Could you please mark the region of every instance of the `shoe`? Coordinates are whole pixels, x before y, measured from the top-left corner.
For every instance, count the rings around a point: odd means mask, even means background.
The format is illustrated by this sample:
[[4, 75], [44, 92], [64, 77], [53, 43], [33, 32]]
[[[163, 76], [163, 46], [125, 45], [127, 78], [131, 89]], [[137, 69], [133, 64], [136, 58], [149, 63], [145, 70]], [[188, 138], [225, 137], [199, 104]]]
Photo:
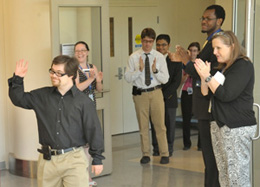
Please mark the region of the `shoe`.
[[189, 150], [191, 148], [189, 147], [184, 147], [183, 150]]
[[169, 162], [169, 157], [162, 156], [160, 162], [160, 164], [168, 164]]
[[158, 151], [154, 151], [153, 154], [153, 156], [159, 156], [160, 155]]
[[140, 161], [141, 164], [146, 164], [150, 162], [150, 157], [148, 156], [143, 156], [141, 160]]
[[97, 182], [95, 181], [90, 181], [89, 183], [89, 187], [97, 186]]
[[201, 147], [198, 147], [197, 151], [198, 149], [198, 151], [202, 151]]
[[171, 151], [169, 154], [169, 157], [172, 157], [173, 153]]

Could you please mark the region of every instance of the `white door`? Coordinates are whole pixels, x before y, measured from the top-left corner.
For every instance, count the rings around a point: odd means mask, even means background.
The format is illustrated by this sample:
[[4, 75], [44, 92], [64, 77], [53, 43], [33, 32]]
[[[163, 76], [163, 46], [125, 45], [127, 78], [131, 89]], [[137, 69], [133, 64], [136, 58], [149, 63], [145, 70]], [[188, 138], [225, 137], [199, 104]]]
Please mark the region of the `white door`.
[[[110, 58], [110, 75], [111, 107], [111, 131], [112, 135], [116, 134], [132, 132], [139, 130], [132, 96], [132, 85], [128, 83], [124, 80], [124, 73], [126, 68], [127, 62], [129, 55], [129, 41], [133, 52], [140, 48], [139, 43], [135, 41], [136, 36], [141, 34], [141, 32], [144, 28], [149, 27], [153, 28], [155, 31], [158, 30], [157, 18], [156, 11], [156, 7], [110, 7], [110, 18], [113, 18], [114, 22], [114, 56]], [[130, 33], [130, 39], [128, 38]]]

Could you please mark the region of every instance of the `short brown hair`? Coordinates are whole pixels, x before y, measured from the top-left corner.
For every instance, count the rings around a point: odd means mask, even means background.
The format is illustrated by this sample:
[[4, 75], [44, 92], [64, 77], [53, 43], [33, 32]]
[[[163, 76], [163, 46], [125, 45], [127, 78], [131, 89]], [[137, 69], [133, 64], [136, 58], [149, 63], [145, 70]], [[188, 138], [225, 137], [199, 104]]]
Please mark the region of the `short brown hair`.
[[77, 59], [75, 57], [71, 57], [66, 55], [61, 55], [57, 56], [53, 59], [51, 67], [54, 65], [63, 64], [64, 64], [64, 69], [65, 73], [69, 76], [73, 76], [73, 80], [77, 77], [77, 73], [78, 67], [79, 64]]
[[156, 37], [156, 35], [155, 31], [151, 28], [147, 28], [143, 29], [143, 31], [141, 33], [141, 39], [145, 38], [146, 37], [152, 38], [154, 41]]
[[198, 51], [200, 51], [200, 44], [197, 42], [193, 42], [189, 44], [188, 49], [188, 50], [192, 47], [197, 47]]

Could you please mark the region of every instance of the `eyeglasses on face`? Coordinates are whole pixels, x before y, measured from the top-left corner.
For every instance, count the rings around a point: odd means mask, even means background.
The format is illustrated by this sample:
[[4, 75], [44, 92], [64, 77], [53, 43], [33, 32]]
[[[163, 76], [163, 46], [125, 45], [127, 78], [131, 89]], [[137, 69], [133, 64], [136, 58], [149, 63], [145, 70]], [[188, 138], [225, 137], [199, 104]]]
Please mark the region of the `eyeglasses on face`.
[[150, 44], [154, 42], [154, 40], [141, 40], [145, 43], [150, 43]]
[[87, 51], [88, 50], [75, 50], [74, 53], [83, 53]]
[[202, 17], [201, 16], [200, 21], [205, 21], [203, 20], [207, 21], [216, 20], [218, 18], [212, 18], [206, 17]]
[[54, 74], [58, 77], [64, 77], [62, 76], [67, 75], [67, 73], [61, 73], [53, 71], [50, 67], [49, 72], [49, 73], [53, 75]]
[[162, 44], [156, 44], [157, 47], [165, 47], [169, 44], [164, 43]]

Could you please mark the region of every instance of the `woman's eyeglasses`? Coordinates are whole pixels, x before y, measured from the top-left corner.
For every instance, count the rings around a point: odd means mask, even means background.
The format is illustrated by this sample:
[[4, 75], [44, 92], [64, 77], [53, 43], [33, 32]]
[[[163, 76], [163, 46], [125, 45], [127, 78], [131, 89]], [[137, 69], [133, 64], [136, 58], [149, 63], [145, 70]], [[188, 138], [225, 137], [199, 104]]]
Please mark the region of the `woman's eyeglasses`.
[[83, 53], [87, 51], [88, 50], [75, 50], [74, 53]]

